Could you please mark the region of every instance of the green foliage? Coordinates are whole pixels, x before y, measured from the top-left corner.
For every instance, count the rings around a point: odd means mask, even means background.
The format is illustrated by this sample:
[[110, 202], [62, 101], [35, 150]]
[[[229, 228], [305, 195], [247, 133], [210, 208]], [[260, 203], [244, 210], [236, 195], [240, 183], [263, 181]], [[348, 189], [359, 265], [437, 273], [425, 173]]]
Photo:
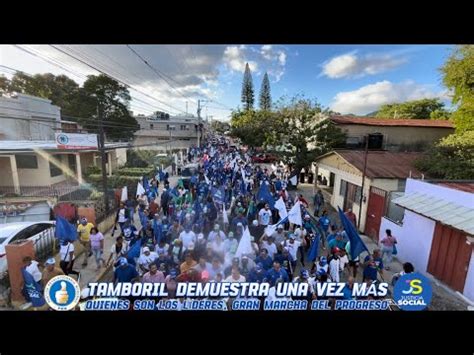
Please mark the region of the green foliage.
[[127, 160], [126, 167], [131, 167], [144, 168], [150, 166], [156, 162], [156, 158], [157, 152], [154, 150], [127, 150]]
[[131, 99], [127, 88], [116, 81], [104, 75], [95, 76], [90, 75], [81, 88], [75, 81], [64, 75], [56, 76], [50, 73], [38, 74], [31, 76], [18, 71], [10, 80], [0, 76], [0, 92], [16, 92], [49, 99], [61, 109], [62, 119], [76, 121], [92, 133], [98, 133], [97, 102], [96, 96], [100, 98], [101, 104], [101, 113], [104, 123], [104, 131], [109, 140], [131, 140], [134, 132], [139, 129], [138, 123], [128, 110], [128, 106]]
[[429, 176], [433, 178], [450, 179], [474, 179], [474, 130], [453, 134], [443, 139], [430, 150], [428, 152], [427, 156], [416, 163], [417, 168], [424, 172]]
[[273, 128], [274, 124], [274, 114], [268, 111], [261, 111], [248, 110], [244, 111], [236, 111], [232, 113], [231, 124], [231, 135], [240, 139], [243, 144], [253, 148], [265, 146]]
[[457, 105], [457, 109], [452, 116], [458, 133], [474, 129], [474, 45], [464, 45], [456, 47], [451, 55], [441, 69], [443, 76], [443, 82], [447, 88], [451, 90], [453, 94], [452, 99], [453, 104]]
[[244, 110], [247, 111], [253, 109], [254, 101], [254, 91], [252, 78], [250, 69], [248, 63], [246, 63], [246, 64], [243, 81], [242, 86], [241, 101], [244, 105]]
[[142, 168], [128, 168], [126, 167], [118, 169], [115, 173], [116, 175], [134, 177], [150, 176], [151, 175], [155, 172], [155, 167], [151, 166], [150, 167]]
[[268, 75], [269, 74], [265, 73], [262, 82], [259, 99], [259, 105], [261, 110], [270, 110], [272, 105], [271, 100], [270, 84], [269, 80]]
[[[420, 100], [416, 100], [400, 103], [386, 104], [381, 106], [375, 117], [382, 118], [414, 119], [425, 119], [441, 117], [444, 119], [450, 114], [444, 109], [444, 104], [438, 99], [422, 99]], [[436, 112], [433, 117], [430, 115], [434, 112]]]
[[216, 120], [215, 120], [211, 122], [211, 128], [218, 133], [222, 134], [227, 131], [231, 128], [229, 123]]
[[94, 174], [100, 174], [101, 172], [101, 168], [97, 166], [89, 166], [85, 169], [84, 174], [84, 176], [87, 177]]

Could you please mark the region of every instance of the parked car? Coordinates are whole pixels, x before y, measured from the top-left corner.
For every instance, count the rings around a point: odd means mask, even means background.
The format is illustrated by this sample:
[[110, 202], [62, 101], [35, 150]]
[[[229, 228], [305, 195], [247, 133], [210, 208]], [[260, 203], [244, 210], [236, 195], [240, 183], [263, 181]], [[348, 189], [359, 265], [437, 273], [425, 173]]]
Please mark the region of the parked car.
[[55, 231], [55, 221], [44, 221], [40, 222], [17, 222], [2, 224], [0, 224], [0, 276], [5, 273], [8, 269], [5, 251], [6, 245], [15, 243], [22, 240], [31, 239], [35, 244], [35, 251], [37, 255], [52, 250], [52, 246], [54, 245]]
[[277, 161], [278, 159], [277, 157], [271, 154], [257, 154], [253, 156], [252, 157], [252, 161], [255, 163], [271, 163]]

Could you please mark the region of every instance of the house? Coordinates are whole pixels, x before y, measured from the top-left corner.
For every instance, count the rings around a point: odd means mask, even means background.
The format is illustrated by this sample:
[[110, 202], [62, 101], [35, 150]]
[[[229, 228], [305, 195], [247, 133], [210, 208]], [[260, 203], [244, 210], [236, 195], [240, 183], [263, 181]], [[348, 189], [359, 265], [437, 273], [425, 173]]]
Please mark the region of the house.
[[[413, 152], [368, 151], [366, 156], [365, 151], [355, 150], [335, 150], [317, 158], [315, 162], [316, 174], [327, 177], [328, 185], [320, 187], [330, 195], [330, 204], [335, 208], [340, 207], [345, 211], [350, 207], [360, 220], [358, 228], [371, 238], [377, 240], [381, 219], [384, 213], [386, 204], [394, 193], [404, 190], [405, 180], [409, 177], [421, 177], [422, 175], [414, 166], [414, 162], [421, 157], [423, 153]], [[365, 180], [363, 176], [365, 162], [366, 163]]]
[[197, 145], [204, 135], [205, 122], [200, 122], [193, 116], [178, 116], [170, 117], [169, 114], [159, 113], [149, 116], [136, 116], [136, 119], [140, 126], [140, 130], [135, 132], [134, 145], [143, 149], [150, 149], [163, 152], [178, 151], [186, 152], [189, 147]]
[[[59, 148], [57, 142], [48, 140], [38, 141], [26, 141], [22, 140], [12, 141], [0, 140], [0, 178], [0, 194], [15, 194], [25, 196], [38, 196], [61, 195], [77, 189], [79, 185], [83, 183], [83, 174], [86, 168], [92, 166], [101, 166], [101, 157], [97, 148], [83, 149], [78, 148], [68, 149]], [[107, 158], [106, 167], [109, 175], [120, 166], [125, 164], [128, 143], [105, 143]]]
[[424, 145], [430, 144], [454, 132], [454, 127], [451, 121], [445, 120], [415, 119], [384, 119], [367, 117], [345, 116], [333, 116], [328, 119], [347, 134], [346, 144], [346, 148], [363, 148], [365, 145], [365, 140], [369, 138], [369, 149], [398, 150], [403, 149], [415, 150]]
[[411, 262], [415, 267], [416, 271], [433, 276], [454, 290], [459, 292], [474, 303], [474, 181], [468, 182], [450, 182], [422, 181], [408, 178], [403, 195], [391, 201], [402, 210], [402, 220], [393, 220], [389, 215], [383, 216], [379, 233], [380, 237], [384, 236], [386, 229], [390, 229], [392, 233], [398, 240], [398, 253], [397, 258], [404, 262]]
[[[96, 142], [87, 148], [60, 145], [56, 140], [59, 133], [79, 137], [86, 137], [96, 140], [96, 135], [77, 134], [83, 129], [75, 122], [61, 120], [60, 107], [51, 104], [51, 100], [22, 94], [16, 94], [9, 96], [0, 96], [0, 172], [0, 194], [5, 195], [15, 194], [25, 196], [56, 196], [77, 189], [79, 185], [83, 183], [83, 172], [90, 166], [101, 166], [100, 157]], [[128, 143], [106, 143], [107, 171], [109, 175], [118, 167], [125, 164]]]

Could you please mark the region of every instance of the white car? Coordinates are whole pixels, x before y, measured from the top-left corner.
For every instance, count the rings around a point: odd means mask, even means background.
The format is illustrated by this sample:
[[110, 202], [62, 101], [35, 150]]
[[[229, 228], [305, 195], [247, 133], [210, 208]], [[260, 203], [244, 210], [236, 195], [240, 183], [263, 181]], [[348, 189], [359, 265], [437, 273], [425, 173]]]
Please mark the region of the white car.
[[40, 253], [51, 247], [54, 242], [55, 234], [55, 221], [46, 221], [42, 222], [14, 222], [12, 223], [0, 224], [0, 278], [8, 269], [5, 251], [5, 246], [21, 240], [30, 239], [35, 243], [35, 249], [36, 253]]

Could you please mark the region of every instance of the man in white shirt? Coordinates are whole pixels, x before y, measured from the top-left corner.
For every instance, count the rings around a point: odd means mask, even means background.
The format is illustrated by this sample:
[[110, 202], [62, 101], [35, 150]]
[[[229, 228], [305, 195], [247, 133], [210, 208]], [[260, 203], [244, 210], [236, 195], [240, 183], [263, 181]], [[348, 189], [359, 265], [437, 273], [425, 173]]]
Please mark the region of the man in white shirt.
[[263, 240], [261, 244], [262, 246], [262, 248], [266, 248], [268, 252], [268, 255], [273, 259], [275, 254], [277, 253], [277, 247], [274, 241], [273, 237], [267, 237], [267, 240]]
[[238, 267], [233, 267], [232, 270], [231, 275], [230, 275], [224, 280], [227, 282], [239, 282], [239, 283], [247, 281], [246, 280], [246, 278], [242, 275], [241, 275]]
[[189, 248], [190, 244], [194, 244], [195, 243], [197, 238], [195, 234], [191, 229], [190, 225], [189, 224], [185, 226], [185, 230], [181, 232], [179, 236], [179, 240], [181, 240], [183, 247], [183, 251], [187, 250]]
[[142, 275], [150, 270], [150, 264], [152, 264], [157, 258], [158, 260], [158, 255], [155, 251], [151, 252], [149, 248], [148, 247], [144, 247], [141, 254], [138, 259], [139, 272], [141, 276]]
[[336, 247], [335, 246], [332, 250], [332, 254], [330, 258], [331, 259], [329, 263], [329, 274], [331, 278], [332, 282], [340, 282], [340, 278], [341, 264], [339, 255], [340, 251], [340, 249]]
[[282, 224], [281, 224], [277, 226], [277, 230], [272, 234], [273, 239], [276, 244], [280, 244], [286, 240], [286, 234], [285, 232]]
[[33, 276], [34, 280], [40, 284], [41, 285], [42, 274], [38, 266], [40, 265], [37, 261], [33, 260], [30, 256], [23, 257], [23, 261], [25, 266], [25, 270]]
[[301, 241], [297, 241], [295, 236], [292, 233], [289, 237], [289, 239], [284, 242], [284, 246], [288, 248], [288, 251], [289, 253], [292, 257], [295, 262], [297, 259], [297, 252], [300, 245], [302, 245], [302, 243]]
[[224, 240], [226, 237], [224, 232], [220, 230], [220, 228], [219, 224], [215, 224], [214, 229], [214, 230], [209, 233], [208, 238], [208, 242], [213, 242], [217, 236], [218, 234], [221, 238], [221, 240]]
[[267, 225], [271, 224], [271, 212], [269, 208], [269, 204], [265, 204], [264, 208], [261, 209], [258, 214], [259, 218], [259, 224], [265, 226], [269, 226]]

